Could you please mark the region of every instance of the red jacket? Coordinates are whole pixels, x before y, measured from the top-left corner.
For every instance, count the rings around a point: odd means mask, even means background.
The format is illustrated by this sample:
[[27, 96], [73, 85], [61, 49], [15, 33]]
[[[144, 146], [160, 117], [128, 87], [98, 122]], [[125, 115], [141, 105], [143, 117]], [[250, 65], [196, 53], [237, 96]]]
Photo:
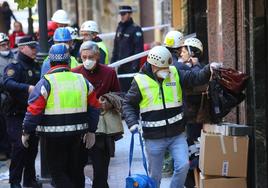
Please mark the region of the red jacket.
[[119, 92], [120, 90], [119, 82], [116, 74], [115, 70], [105, 65], [100, 64], [98, 63], [95, 69], [91, 71], [85, 69], [83, 65], [77, 67], [71, 70], [73, 71], [73, 72], [82, 74], [94, 87], [94, 91], [96, 92], [97, 99], [98, 98], [104, 94], [108, 93], [109, 92]]
[[10, 44], [10, 48], [15, 48], [16, 47], [15, 44], [16, 40], [15, 42], [16, 38], [16, 37], [20, 37], [25, 36], [25, 33], [23, 32], [15, 32], [15, 31], [10, 35], [9, 36]]

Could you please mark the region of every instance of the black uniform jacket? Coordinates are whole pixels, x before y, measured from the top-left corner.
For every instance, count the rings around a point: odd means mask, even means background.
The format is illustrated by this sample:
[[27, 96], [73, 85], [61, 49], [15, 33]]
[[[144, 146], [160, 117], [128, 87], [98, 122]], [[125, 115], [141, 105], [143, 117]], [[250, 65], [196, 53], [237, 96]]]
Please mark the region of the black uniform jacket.
[[[119, 23], [116, 31], [116, 35], [114, 41], [114, 45], [112, 57], [111, 61], [112, 63], [124, 58], [125, 58], [138, 53], [143, 52], [144, 48], [143, 47], [143, 33], [140, 26], [136, 25], [131, 18], [129, 21], [123, 23], [121, 22]], [[119, 73], [127, 73], [136, 72], [140, 69], [139, 68], [140, 59], [134, 61], [120, 66], [118, 70]]]

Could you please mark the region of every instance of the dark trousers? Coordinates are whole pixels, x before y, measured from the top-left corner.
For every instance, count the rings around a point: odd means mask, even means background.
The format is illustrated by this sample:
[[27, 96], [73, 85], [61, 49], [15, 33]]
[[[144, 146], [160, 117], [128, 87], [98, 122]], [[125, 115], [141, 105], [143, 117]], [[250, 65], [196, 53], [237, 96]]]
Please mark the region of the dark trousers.
[[6, 154], [4, 155], [9, 156], [11, 148], [7, 132], [6, 125], [5, 115], [0, 112], [0, 154]]
[[12, 183], [20, 183], [22, 178], [22, 173], [23, 175], [23, 184], [26, 185], [30, 185], [33, 180], [34, 182], [36, 177], [35, 166], [35, 159], [37, 155], [38, 149], [38, 137], [34, 135], [31, 135], [29, 141], [29, 146], [30, 147], [26, 148], [22, 145], [21, 139], [22, 133], [22, 124], [24, 117], [23, 115], [20, 115], [16, 116], [7, 116], [6, 120], [7, 126], [7, 130], [10, 142], [11, 142], [11, 162], [9, 170], [10, 172], [10, 177], [9, 182]]
[[51, 137], [45, 137], [45, 149], [47, 162], [50, 174], [54, 182], [55, 182], [56, 188], [85, 188], [84, 166], [84, 162], [82, 161], [81, 148], [81, 138], [80, 134], [75, 136]]
[[95, 144], [90, 151], [90, 155], [92, 160], [93, 170], [93, 184], [92, 188], [109, 188], [108, 181], [108, 171], [110, 160], [111, 148], [111, 139], [110, 137], [97, 135], [96, 138], [96, 142]]
[[[190, 145], [194, 144], [194, 140], [195, 142], [199, 136], [200, 137], [201, 134], [202, 124], [194, 123], [188, 123], [187, 126], [187, 137], [188, 145]], [[194, 174], [193, 170], [189, 169], [186, 179], [185, 183], [185, 187], [190, 188], [194, 187], [195, 184], [194, 179]], [[191, 155], [190, 160], [192, 160], [193, 159]]]
[[195, 142], [199, 136], [200, 137], [201, 134], [202, 124], [196, 123], [187, 123], [187, 140], [189, 145], [190, 145], [194, 144], [194, 140]]

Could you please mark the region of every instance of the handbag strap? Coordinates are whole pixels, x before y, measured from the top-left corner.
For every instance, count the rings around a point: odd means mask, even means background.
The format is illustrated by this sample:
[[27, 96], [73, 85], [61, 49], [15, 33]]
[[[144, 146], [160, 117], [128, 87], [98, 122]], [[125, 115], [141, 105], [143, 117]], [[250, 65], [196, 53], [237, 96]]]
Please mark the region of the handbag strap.
[[[131, 176], [131, 168], [133, 156], [134, 144], [134, 133], [132, 133], [130, 145], [129, 160], [129, 176]], [[142, 133], [138, 132], [139, 136], [140, 143], [142, 152], [143, 164], [144, 168], [146, 172], [147, 176], [149, 176], [148, 172], [146, 159], [144, 151], [144, 147], [141, 134]]]

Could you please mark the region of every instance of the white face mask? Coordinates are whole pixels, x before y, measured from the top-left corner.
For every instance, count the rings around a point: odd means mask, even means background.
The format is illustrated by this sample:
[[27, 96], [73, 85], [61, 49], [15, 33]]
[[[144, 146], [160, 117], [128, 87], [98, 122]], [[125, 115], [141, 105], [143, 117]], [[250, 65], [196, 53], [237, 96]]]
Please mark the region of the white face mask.
[[85, 69], [90, 70], [95, 66], [96, 62], [96, 60], [86, 59], [87, 60], [83, 61], [83, 66], [84, 64]]
[[192, 67], [192, 64], [188, 62], [184, 64], [188, 65], [186, 66]]
[[4, 51], [0, 51], [0, 54], [5, 57], [9, 55], [10, 51], [11, 50], [6, 50]]
[[169, 76], [170, 72], [167, 70], [160, 70], [156, 72], [157, 77], [160, 78], [165, 79]]

